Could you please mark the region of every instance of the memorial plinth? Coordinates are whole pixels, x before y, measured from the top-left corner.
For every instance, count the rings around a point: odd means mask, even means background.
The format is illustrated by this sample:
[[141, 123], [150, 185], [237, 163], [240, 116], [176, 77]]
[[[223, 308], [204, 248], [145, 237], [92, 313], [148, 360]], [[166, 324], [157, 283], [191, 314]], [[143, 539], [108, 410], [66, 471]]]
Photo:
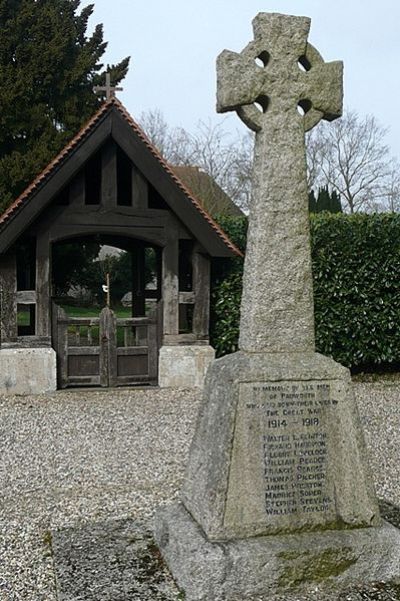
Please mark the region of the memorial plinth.
[[310, 21], [306, 18], [261, 13], [254, 20], [255, 39], [240, 54], [224, 51], [218, 59], [218, 111], [235, 110], [245, 123], [256, 132], [252, 197], [245, 264], [240, 330], [240, 352], [214, 361], [208, 371], [195, 436], [193, 441], [180, 504], [158, 512], [156, 538], [163, 555], [188, 601], [266, 599], [290, 589], [337, 589], [345, 585], [385, 579], [400, 574], [400, 533], [381, 520], [366, 460], [366, 452], [348, 369], [315, 352], [311, 262], [304, 134], [322, 118], [330, 120], [342, 114], [342, 63], [324, 63], [318, 52], [307, 42]]
[[215, 361], [209, 371], [206, 383], [206, 391], [192, 448], [182, 495], [184, 505], [210, 540], [218, 541], [256, 536], [342, 528], [368, 527], [379, 523], [379, 512], [365, 461], [365, 448], [347, 369], [320, 354], [253, 354], [240, 352]]

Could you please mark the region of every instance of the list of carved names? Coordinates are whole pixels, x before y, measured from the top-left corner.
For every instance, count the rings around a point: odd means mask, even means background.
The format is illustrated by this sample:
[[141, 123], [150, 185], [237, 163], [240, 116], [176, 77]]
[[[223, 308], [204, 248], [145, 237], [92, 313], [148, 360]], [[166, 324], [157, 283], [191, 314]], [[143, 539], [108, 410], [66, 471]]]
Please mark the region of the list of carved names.
[[265, 510], [268, 515], [288, 515], [298, 513], [328, 512], [332, 507], [333, 501], [327, 478], [328, 448], [326, 426], [326, 411], [328, 407], [335, 408], [338, 402], [332, 398], [329, 382], [320, 381], [301, 382], [253, 383], [247, 385], [245, 409], [250, 424], [255, 419], [261, 422], [262, 463], [264, 472], [265, 492]]

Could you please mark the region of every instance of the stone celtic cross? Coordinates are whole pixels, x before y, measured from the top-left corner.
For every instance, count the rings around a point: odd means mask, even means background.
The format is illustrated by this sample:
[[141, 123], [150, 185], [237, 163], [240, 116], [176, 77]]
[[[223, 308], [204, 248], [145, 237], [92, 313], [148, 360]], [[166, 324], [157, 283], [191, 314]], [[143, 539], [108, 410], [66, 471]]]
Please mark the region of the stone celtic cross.
[[123, 88], [119, 87], [113, 87], [111, 84], [111, 77], [110, 73], [106, 73], [106, 85], [104, 86], [96, 86], [92, 89], [96, 94], [100, 94], [104, 92], [106, 93], [106, 99], [109, 100], [113, 97], [115, 97], [115, 92], [118, 91], [123, 91]]
[[161, 552], [188, 601], [215, 599], [286, 598], [288, 591], [309, 593], [311, 586], [333, 594], [353, 583], [398, 578], [400, 531], [382, 523], [366, 460], [367, 455], [348, 369], [314, 351], [314, 328], [305, 147], [304, 133], [321, 119], [332, 119], [340, 115], [342, 102], [342, 63], [324, 63], [318, 52], [307, 43], [310, 22], [307, 18], [261, 13], [254, 20], [255, 40], [240, 54], [224, 51], [218, 60], [218, 110], [234, 110], [256, 134], [252, 200], [245, 268], [239, 351], [217, 359], [209, 367], [181, 496], [181, 503], [159, 510], [155, 535]]
[[225, 50], [218, 58], [217, 67], [218, 82], [217, 97], [217, 112], [235, 110], [246, 125], [256, 132], [254, 156], [253, 179], [241, 314], [240, 337], [240, 350], [252, 352], [314, 352], [314, 324], [305, 147], [305, 132], [313, 127], [322, 119], [333, 120], [341, 115], [343, 66], [342, 62], [325, 63], [319, 53], [307, 41], [310, 25], [309, 18], [275, 14], [259, 13], [253, 21], [255, 39], [240, 54]]

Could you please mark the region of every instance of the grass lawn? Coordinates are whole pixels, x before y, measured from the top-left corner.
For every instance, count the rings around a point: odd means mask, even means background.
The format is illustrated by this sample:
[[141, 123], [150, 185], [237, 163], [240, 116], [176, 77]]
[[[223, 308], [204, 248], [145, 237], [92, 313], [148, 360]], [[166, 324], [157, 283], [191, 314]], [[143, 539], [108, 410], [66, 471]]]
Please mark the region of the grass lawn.
[[[98, 317], [100, 314], [102, 308], [96, 307], [80, 307], [69, 305], [60, 305], [66, 312], [68, 316], [73, 317]], [[128, 318], [132, 317], [131, 311], [131, 307], [125, 307], [120, 306], [112, 309], [118, 318]]]
[[[60, 305], [65, 311], [69, 317], [88, 318], [99, 317], [102, 308], [96, 307], [82, 307], [62, 304], [64, 305]], [[84, 345], [89, 342], [85, 339], [88, 335], [88, 328], [84, 326], [77, 326], [71, 325], [67, 330], [73, 341], [77, 330], [79, 331], [80, 337], [78, 345]], [[120, 306], [112, 309], [118, 318], [132, 318], [131, 307], [124, 307]], [[123, 327], [117, 327], [116, 333], [117, 345], [120, 347], [125, 346], [125, 337], [127, 333]], [[90, 330], [91, 336], [91, 341], [90, 345], [99, 345], [99, 326], [92, 326]], [[128, 337], [128, 344], [135, 345], [134, 341], [135, 337], [136, 328], [129, 328]]]

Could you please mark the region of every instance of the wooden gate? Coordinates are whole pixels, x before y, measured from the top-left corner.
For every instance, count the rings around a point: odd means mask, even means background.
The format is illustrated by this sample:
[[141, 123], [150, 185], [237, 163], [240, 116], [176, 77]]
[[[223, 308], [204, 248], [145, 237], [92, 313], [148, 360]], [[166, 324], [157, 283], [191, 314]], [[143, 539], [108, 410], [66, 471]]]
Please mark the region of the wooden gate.
[[53, 345], [57, 353], [58, 371], [58, 384], [61, 389], [71, 386], [99, 386], [106, 387], [157, 383], [158, 367], [158, 350], [157, 321], [156, 317], [117, 318], [111, 308], [105, 307], [98, 317], [69, 317], [61, 307], [53, 305]]

